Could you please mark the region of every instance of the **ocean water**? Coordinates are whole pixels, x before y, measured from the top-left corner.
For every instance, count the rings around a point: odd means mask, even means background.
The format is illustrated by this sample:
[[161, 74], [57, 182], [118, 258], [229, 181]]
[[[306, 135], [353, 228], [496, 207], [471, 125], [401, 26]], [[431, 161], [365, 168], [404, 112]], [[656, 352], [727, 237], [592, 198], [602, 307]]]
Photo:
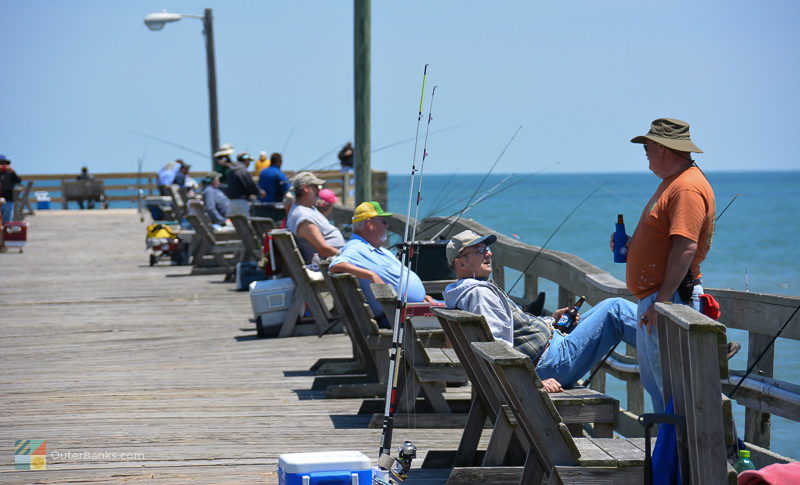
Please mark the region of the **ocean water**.
[[[621, 280], [625, 280], [625, 264], [614, 264], [608, 242], [618, 213], [624, 214], [628, 234], [632, 234], [642, 210], [661, 180], [649, 173], [549, 174], [544, 173], [511, 186], [521, 175], [496, 174], [490, 175], [474, 198], [479, 198], [495, 185], [500, 184], [493, 194], [464, 214], [464, 218], [471, 218], [501, 233], [513, 235], [523, 242], [541, 246], [563, 221], [563, 226], [555, 233], [546, 248], [571, 253], [607, 271]], [[702, 267], [704, 285], [709, 287], [800, 296], [800, 259], [796, 256], [800, 226], [800, 172], [706, 173], [716, 195], [718, 215], [735, 196], [734, 201], [718, 220], [711, 251]], [[433, 215], [448, 216], [464, 208], [468, 200], [478, 187], [485, 175], [424, 175], [419, 218]], [[800, 424], [773, 415], [772, 420], [772, 450], [800, 459]], [[800, 342], [780, 339], [776, 346], [775, 377], [797, 384], [800, 380]], [[408, 207], [409, 176], [389, 176], [389, 210], [405, 214]], [[731, 369], [746, 369], [747, 337], [745, 332], [731, 329], [727, 339], [739, 341], [744, 347], [731, 362]], [[624, 395], [624, 388], [618, 380], [608, 377], [608, 390], [615, 395]], [[743, 437], [744, 411], [737, 405], [736, 419], [739, 432]], [[548, 306], [552, 307], [556, 292], [555, 286], [540, 285], [548, 294]], [[598, 189], [565, 223], [567, 216], [588, 194]], [[510, 286], [518, 273], [507, 271], [506, 280]], [[521, 294], [521, 283], [513, 293]]]

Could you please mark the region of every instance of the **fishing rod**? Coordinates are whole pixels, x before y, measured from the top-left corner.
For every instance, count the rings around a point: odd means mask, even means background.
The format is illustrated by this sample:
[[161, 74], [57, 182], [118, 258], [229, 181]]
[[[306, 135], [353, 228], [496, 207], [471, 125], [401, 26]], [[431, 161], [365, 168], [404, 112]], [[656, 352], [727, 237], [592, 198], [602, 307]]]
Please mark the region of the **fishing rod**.
[[449, 186], [451, 181], [458, 172], [458, 170], [453, 171], [442, 185], [442, 189], [438, 193], [432, 204], [430, 209], [425, 217], [426, 218], [430, 217], [430, 215], [436, 212], [440, 203], [441, 199], [445, 192], [445, 187]]
[[[402, 342], [402, 326], [405, 321], [405, 315], [408, 292], [408, 284], [410, 269], [407, 265], [408, 257], [408, 251], [402, 251], [402, 259], [401, 280], [405, 276], [406, 285], [400, 288], [402, 296], [399, 307], [395, 313], [393, 325], [393, 336], [390, 354], [387, 385], [383, 423], [378, 463], [381, 470], [391, 473], [394, 471], [394, 465], [398, 463], [390, 454], [399, 372], [399, 361]], [[404, 230], [404, 241], [408, 240], [414, 184], [417, 170], [416, 166], [419, 132], [422, 116], [424, 94], [428, 65], [424, 65], [423, 75], [413, 155], [406, 222]], [[411, 459], [399, 462], [402, 469], [401, 476], [396, 477], [402, 480], [410, 467]], [[431, 118], [429, 113], [429, 124]]]
[[715, 222], [719, 220], [726, 211], [732, 204], [741, 194], [737, 193], [725, 207], [720, 214], [716, 217]]
[[790, 316], [775, 335], [772, 338], [759, 355], [752, 363], [731, 392], [727, 396], [730, 400], [744, 381], [754, 369], [767, 352], [768, 352], [784, 330], [800, 309], [800, 304], [794, 310]]
[[292, 127], [286, 140], [281, 151], [281, 153], [285, 153], [285, 152], [294, 133], [296, 126], [296, 125]]
[[[509, 140], [499, 155], [477, 187], [466, 204], [469, 205], [477, 194], [502, 157], [521, 129], [523, 125], [520, 125]], [[444, 228], [448, 231], [443, 238], [445, 238], [449, 235], [449, 229], [452, 227], [460, 220], [461, 214], [459, 214], [455, 221]]]
[[146, 155], [147, 150], [147, 146], [145, 146], [142, 156], [138, 159], [137, 168], [137, 202], [138, 210], [140, 218], [140, 222], [144, 222], [143, 207], [143, 192], [141, 182], [141, 178], [143, 162]]
[[515, 282], [507, 292], [509, 295], [516, 286], [550, 241], [561, 228], [569, 219], [586, 201], [606, 184], [605, 183], [597, 187], [580, 201], [578, 205], [564, 218], [554, 231], [553, 231], [528, 264], [521, 272], [519, 276]]
[[597, 364], [589, 375], [586, 380], [579, 384], [582, 387], [588, 387], [591, 381], [596, 374], [600, 369], [605, 361], [612, 355], [618, 346], [621, 341], [615, 344], [605, 355], [601, 361]]
[[151, 135], [145, 134], [140, 132], [132, 131], [131, 133], [159, 142], [178, 148], [202, 157], [208, 157], [208, 153], [203, 153], [173, 142]]

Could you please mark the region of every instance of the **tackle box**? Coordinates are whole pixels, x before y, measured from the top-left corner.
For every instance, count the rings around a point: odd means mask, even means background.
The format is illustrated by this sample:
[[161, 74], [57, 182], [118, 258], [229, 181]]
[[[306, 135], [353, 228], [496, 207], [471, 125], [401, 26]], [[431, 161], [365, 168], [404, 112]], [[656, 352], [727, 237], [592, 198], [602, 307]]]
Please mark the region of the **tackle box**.
[[278, 462], [278, 471], [279, 485], [312, 485], [316, 484], [335, 485], [370, 485], [372, 481], [372, 467], [369, 458], [361, 452], [355, 451], [328, 451], [325, 452], [289, 453], [280, 455]]

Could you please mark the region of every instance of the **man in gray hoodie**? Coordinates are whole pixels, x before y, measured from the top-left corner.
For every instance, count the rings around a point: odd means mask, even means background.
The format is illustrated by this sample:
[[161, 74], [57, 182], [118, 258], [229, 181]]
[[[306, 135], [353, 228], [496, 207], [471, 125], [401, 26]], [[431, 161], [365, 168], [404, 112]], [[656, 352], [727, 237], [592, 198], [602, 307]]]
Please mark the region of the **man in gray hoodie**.
[[573, 385], [595, 365], [621, 340], [635, 346], [636, 338], [636, 304], [621, 298], [610, 298], [600, 302], [575, 321], [581, 322], [568, 334], [563, 334], [552, 326], [568, 308], [556, 310], [551, 317], [538, 317], [525, 313], [501, 289], [488, 279], [492, 271], [492, 253], [489, 246], [498, 239], [492, 234], [482, 236], [468, 230], [455, 235], [448, 243], [446, 253], [449, 265], [455, 270], [458, 280], [446, 287], [443, 296], [448, 307], [461, 309], [484, 316], [495, 339], [508, 343], [531, 358], [546, 390], [550, 392], [558, 392]]

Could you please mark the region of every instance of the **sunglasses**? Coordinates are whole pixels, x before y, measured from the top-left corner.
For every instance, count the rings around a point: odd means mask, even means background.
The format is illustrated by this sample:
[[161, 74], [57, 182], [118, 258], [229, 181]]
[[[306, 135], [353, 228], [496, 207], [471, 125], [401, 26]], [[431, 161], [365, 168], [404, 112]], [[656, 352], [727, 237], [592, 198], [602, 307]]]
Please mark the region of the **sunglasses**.
[[469, 256], [467, 255], [474, 254], [478, 254], [484, 256], [487, 252], [491, 254], [491, 250], [489, 246], [484, 246], [482, 247], [476, 248], [475, 251], [467, 252], [463, 252], [457, 257]]

